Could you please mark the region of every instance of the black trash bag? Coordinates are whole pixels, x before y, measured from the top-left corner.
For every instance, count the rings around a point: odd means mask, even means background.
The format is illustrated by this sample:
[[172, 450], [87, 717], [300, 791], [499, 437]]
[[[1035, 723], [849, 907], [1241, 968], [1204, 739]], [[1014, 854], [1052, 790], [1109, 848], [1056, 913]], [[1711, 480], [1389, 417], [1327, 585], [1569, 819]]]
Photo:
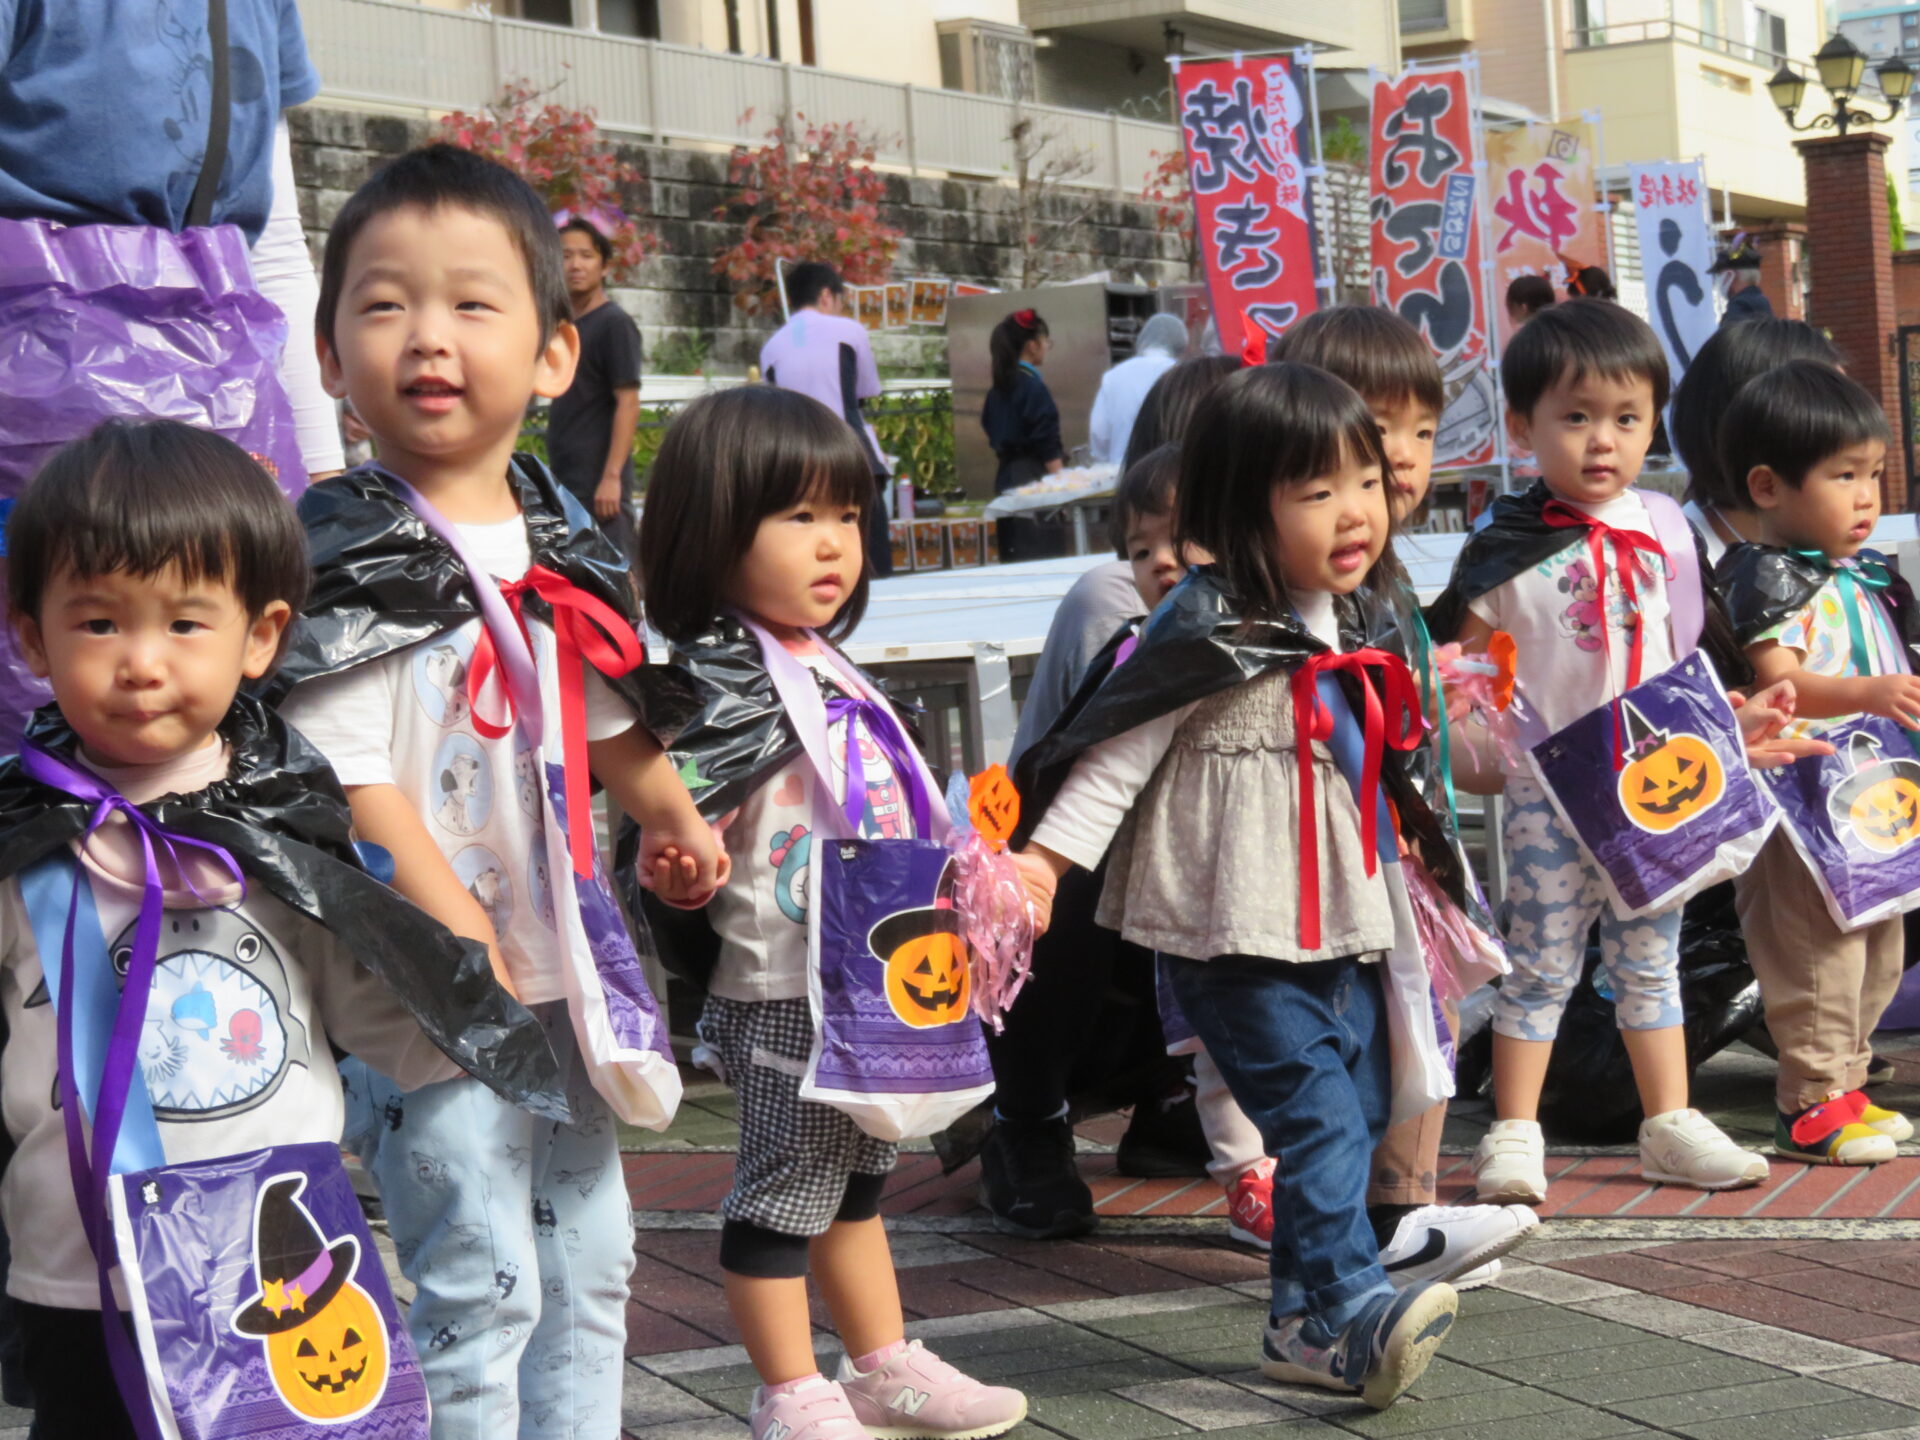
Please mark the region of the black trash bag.
[[[1610, 1144], [1634, 1141], [1643, 1116], [1627, 1052], [1616, 1023], [1615, 1006], [1595, 982], [1605, 983], [1596, 931], [1590, 938], [1581, 980], [1563, 1018], [1547, 1074], [1539, 1113], [1544, 1128], [1556, 1138], [1577, 1143]], [[1729, 882], [1704, 891], [1687, 904], [1681, 933], [1679, 974], [1689, 1073], [1751, 1029], [1763, 1016], [1758, 986], [1748, 963]], [[1491, 1093], [1491, 986], [1465, 999], [1455, 1093], [1463, 1098]], [[1469, 1012], [1477, 1029], [1467, 1030]]]

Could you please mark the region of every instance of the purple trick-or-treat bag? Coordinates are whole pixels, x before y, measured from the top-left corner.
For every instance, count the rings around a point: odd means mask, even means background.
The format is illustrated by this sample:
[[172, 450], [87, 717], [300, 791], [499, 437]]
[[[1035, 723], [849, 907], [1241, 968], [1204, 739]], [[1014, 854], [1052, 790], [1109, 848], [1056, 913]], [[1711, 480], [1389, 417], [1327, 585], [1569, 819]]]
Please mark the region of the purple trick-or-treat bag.
[[159, 1432], [170, 1440], [319, 1440], [427, 1440], [429, 1411], [424, 1378], [336, 1145], [308, 1142], [113, 1176], [110, 1195], [116, 1247]]
[[1815, 877], [1833, 921], [1843, 931], [1853, 931], [1920, 906], [1920, 777], [1920, 766], [1906, 733], [1895, 722], [1876, 716], [1864, 716], [1820, 732], [1837, 749], [1834, 755], [1809, 757], [1763, 774], [1794, 846]]
[[814, 934], [817, 1035], [802, 1095], [847, 1111], [868, 1134], [896, 1140], [938, 1132], [992, 1093], [993, 1081], [982, 1030], [971, 1004], [971, 960], [953, 898], [952, 852], [940, 841], [832, 839], [814, 846], [815, 888], [810, 910]]
[[[51, 453], [111, 417], [167, 417], [221, 434], [259, 458], [292, 497], [306, 484], [292, 413], [277, 370], [288, 331], [283, 315], [255, 286], [244, 235], [231, 224], [172, 233], [158, 227], [105, 225], [63, 226], [48, 221], [0, 219], [0, 407], [0, 504], [15, 500]], [[25, 667], [9, 631], [0, 635], [0, 748], [10, 753], [31, 711], [48, 699], [48, 690]]]
[[1614, 912], [1623, 919], [1669, 910], [1701, 890], [1748, 869], [1779, 819], [1779, 811], [1748, 769], [1738, 720], [1710, 663], [1697, 652], [1531, 748], [1530, 762], [1553, 806], [1600, 868]]

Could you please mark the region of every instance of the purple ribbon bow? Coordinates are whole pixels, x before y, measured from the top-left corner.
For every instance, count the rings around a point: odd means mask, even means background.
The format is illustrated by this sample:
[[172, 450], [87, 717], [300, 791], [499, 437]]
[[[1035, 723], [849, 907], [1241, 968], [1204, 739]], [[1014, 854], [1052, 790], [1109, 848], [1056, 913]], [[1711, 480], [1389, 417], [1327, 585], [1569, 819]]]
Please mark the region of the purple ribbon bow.
[[116, 1379], [141, 1435], [154, 1434], [143, 1373], [120, 1321], [110, 1279], [114, 1248], [107, 1226], [109, 1180], [129, 1095], [157, 957], [165, 891], [158, 856], [163, 852], [197, 899], [205, 900], [186, 873], [179, 846], [204, 851], [225, 868], [244, 892], [245, 878], [236, 859], [224, 847], [168, 830], [97, 776], [65, 762], [31, 741], [20, 749], [21, 769], [32, 780], [95, 806], [80, 840], [81, 846], [117, 812], [130, 823], [140, 838], [144, 867], [139, 920], [94, 1106], [92, 1156], [86, 1144], [74, 1057], [75, 931], [84, 872], [76, 864], [73, 895], [67, 912], [59, 987], [57, 1038], [58, 1073], [72, 1181], [83, 1227], [97, 1263], [103, 1320]]
[[897, 719], [886, 706], [867, 697], [828, 696], [826, 703], [828, 726], [846, 722], [846, 790], [843, 811], [856, 836], [863, 816], [866, 797], [865, 770], [857, 743], [862, 728], [889, 764], [908, 796], [916, 838], [927, 836], [930, 824], [930, 799]]

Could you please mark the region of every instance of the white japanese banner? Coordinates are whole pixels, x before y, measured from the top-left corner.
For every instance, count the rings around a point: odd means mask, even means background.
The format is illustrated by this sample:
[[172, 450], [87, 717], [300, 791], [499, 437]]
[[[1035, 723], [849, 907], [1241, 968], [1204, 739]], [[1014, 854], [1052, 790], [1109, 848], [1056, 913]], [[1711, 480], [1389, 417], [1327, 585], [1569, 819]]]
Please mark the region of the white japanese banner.
[[1641, 262], [1649, 319], [1665, 350], [1675, 385], [1718, 324], [1714, 290], [1707, 274], [1715, 253], [1702, 160], [1631, 166], [1631, 190], [1636, 212]]

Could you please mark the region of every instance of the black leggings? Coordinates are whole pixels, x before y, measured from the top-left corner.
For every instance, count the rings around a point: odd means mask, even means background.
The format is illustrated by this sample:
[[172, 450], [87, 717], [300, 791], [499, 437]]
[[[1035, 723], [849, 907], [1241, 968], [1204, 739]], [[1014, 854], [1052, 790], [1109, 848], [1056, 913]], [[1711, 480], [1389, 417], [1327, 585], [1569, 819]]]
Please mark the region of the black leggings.
[[16, 1302], [15, 1308], [25, 1367], [36, 1405], [29, 1440], [134, 1440], [135, 1434], [113, 1377], [99, 1311], [69, 1310]]
[[1062, 878], [1054, 902], [1052, 927], [1035, 945], [1031, 975], [1005, 1020], [1004, 1032], [986, 1036], [996, 1083], [995, 1109], [1007, 1119], [1033, 1121], [1058, 1115], [1074, 1090], [1103, 1087], [1120, 1072], [1156, 1077], [1132, 1086], [1142, 1093], [1112, 1096], [1113, 1104], [1130, 1103], [1145, 1096], [1168, 1070], [1155, 999], [1151, 953], [1096, 925], [1093, 919], [1104, 880], [1104, 869], [1091, 874], [1075, 866]]

